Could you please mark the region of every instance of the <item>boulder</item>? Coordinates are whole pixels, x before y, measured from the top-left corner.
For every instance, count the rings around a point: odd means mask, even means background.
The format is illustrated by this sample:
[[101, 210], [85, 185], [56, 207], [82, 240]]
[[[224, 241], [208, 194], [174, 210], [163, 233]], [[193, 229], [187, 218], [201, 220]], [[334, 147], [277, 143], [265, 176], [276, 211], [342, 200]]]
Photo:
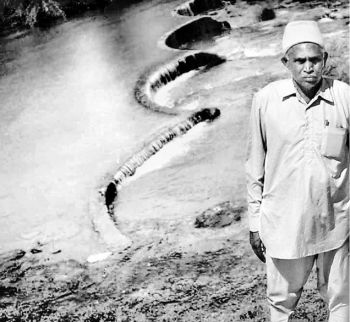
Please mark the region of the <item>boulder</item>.
[[6, 262], [13, 261], [15, 261], [20, 259], [27, 253], [23, 250], [19, 249], [15, 249], [15, 250], [7, 252], [0, 254], [0, 265]]
[[203, 213], [196, 217], [194, 225], [197, 228], [205, 228], [209, 227], [214, 228], [219, 228], [224, 227], [230, 225], [232, 222], [241, 220], [241, 213], [247, 209], [243, 206], [239, 206], [235, 205], [229, 201], [227, 201], [216, 205], [204, 211]]
[[274, 19], [276, 16], [274, 10], [271, 8], [263, 8], [261, 14], [260, 19], [262, 20], [260, 21], [265, 21]]

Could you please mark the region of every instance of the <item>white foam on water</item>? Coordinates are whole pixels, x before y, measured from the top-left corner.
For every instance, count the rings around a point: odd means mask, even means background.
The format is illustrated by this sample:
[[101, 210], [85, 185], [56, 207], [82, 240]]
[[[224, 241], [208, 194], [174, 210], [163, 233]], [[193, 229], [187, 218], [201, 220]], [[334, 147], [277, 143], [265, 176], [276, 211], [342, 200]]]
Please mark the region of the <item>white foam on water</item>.
[[181, 105], [180, 109], [182, 110], [191, 111], [198, 109], [200, 103], [198, 99], [195, 100], [188, 103], [186, 103], [182, 105]]
[[125, 186], [147, 174], [165, 167], [170, 164], [175, 160], [185, 155], [190, 151], [192, 142], [197, 139], [201, 137], [209, 125], [205, 123], [200, 123], [193, 128], [183, 136], [178, 137], [173, 140], [167, 144], [160, 150], [154, 155], [143, 163], [143, 165], [138, 168], [133, 176], [129, 177], [124, 181], [123, 180], [122, 186], [125, 185]]
[[249, 58], [260, 57], [270, 56], [274, 56], [280, 53], [281, 52], [280, 45], [276, 43], [273, 43], [264, 48], [246, 48], [244, 51], [244, 53], [245, 57]]
[[226, 58], [227, 59], [232, 59], [237, 58], [237, 55], [242, 54], [244, 49], [243, 45], [240, 42], [240, 41], [229, 36], [227, 36], [216, 39], [215, 44], [216, 42], [215, 46], [210, 50], [215, 53]]
[[235, 82], [243, 80], [253, 76], [260, 76], [264, 74], [264, 72], [257, 70], [256, 72], [252, 74], [248, 74], [238, 77], [232, 79], [232, 82]]

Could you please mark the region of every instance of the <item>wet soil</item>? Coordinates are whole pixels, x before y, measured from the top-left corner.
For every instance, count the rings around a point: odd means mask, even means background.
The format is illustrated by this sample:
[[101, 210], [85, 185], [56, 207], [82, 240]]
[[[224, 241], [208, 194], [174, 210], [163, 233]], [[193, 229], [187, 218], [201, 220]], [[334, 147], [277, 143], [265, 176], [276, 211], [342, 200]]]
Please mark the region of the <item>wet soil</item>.
[[[256, 259], [248, 244], [245, 215], [241, 222], [236, 222], [232, 225], [224, 228], [194, 228], [194, 222], [173, 223], [156, 238], [149, 238], [139, 232], [132, 247], [111, 257], [106, 261], [93, 264], [83, 264], [73, 260], [45, 263], [45, 259], [36, 257], [36, 254], [25, 254], [18, 252], [2, 255], [0, 270], [0, 321], [268, 321], [268, 310], [265, 297], [266, 282], [263, 264]], [[293, 321], [324, 321], [327, 313], [325, 304], [315, 290], [315, 280], [314, 275], [308, 283]]]

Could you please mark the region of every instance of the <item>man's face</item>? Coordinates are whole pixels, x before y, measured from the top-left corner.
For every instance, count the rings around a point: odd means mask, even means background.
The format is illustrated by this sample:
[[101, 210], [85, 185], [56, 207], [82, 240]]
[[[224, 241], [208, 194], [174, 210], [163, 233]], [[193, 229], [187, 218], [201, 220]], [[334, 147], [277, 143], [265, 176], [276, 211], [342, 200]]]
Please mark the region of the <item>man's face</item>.
[[322, 70], [326, 62], [327, 55], [319, 45], [312, 43], [302, 43], [294, 46], [289, 49], [285, 56], [282, 60], [283, 64], [288, 68], [291, 73], [293, 78], [298, 84], [302, 91], [306, 93], [313, 90], [319, 83], [321, 79], [322, 75]]

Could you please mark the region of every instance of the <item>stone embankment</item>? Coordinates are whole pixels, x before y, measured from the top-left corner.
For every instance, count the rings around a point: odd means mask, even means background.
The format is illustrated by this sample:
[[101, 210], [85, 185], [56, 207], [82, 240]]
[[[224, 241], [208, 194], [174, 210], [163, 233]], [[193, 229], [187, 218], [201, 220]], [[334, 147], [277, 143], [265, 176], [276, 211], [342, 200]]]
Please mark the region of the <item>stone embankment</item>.
[[[180, 114], [181, 110], [162, 105], [156, 102], [155, 96], [159, 89], [174, 81], [179, 77], [187, 73], [201, 69], [208, 69], [221, 63], [225, 62], [225, 58], [215, 54], [204, 52], [196, 52], [176, 59], [175, 61], [169, 63], [164, 66], [160, 66], [153, 71], [141, 75], [135, 86], [134, 95], [137, 101], [144, 107], [154, 111], [169, 114]], [[128, 177], [133, 175], [142, 164], [160, 150], [163, 146], [171, 141], [175, 138], [186, 133], [197, 124], [203, 122], [209, 122], [215, 120], [220, 114], [219, 108], [211, 108], [201, 107], [183, 121], [159, 133], [153, 141], [146, 144], [143, 149], [131, 157], [122, 165], [118, 169], [112, 181], [108, 184], [104, 194], [107, 210], [113, 221], [117, 224], [117, 217], [114, 207], [117, 198], [121, 183]], [[229, 30], [231, 26], [226, 21], [220, 22], [208, 17], [202, 17], [178, 27], [177, 29], [169, 33], [161, 39], [165, 46], [175, 49], [186, 49], [190, 43], [197, 43], [198, 41], [211, 39]], [[206, 9], [209, 9], [221, 7], [222, 3], [215, 1]], [[195, 1], [198, 8], [198, 2]]]
[[219, 36], [231, 29], [230, 24], [226, 21], [218, 21], [210, 17], [202, 17], [195, 20], [193, 20], [179, 27], [175, 30], [170, 33], [166, 36], [165, 43], [168, 47], [176, 49], [193, 49], [193, 43], [197, 44], [198, 42], [212, 40], [214, 37]]
[[168, 143], [177, 137], [186, 133], [196, 125], [202, 122], [210, 122], [216, 119], [220, 114], [220, 110], [216, 108], [203, 108], [186, 119], [170, 128], [168, 128], [158, 134], [156, 138], [148, 144], [140, 151], [134, 155], [120, 167], [115, 175], [113, 180], [107, 187], [105, 194], [105, 202], [109, 213], [114, 221], [117, 222], [114, 212], [114, 203], [116, 198], [119, 185], [128, 177], [134, 175], [138, 167], [142, 166], [142, 164], [161, 149]]
[[[226, 2], [221, 0], [191, 0], [182, 4], [175, 9], [175, 12], [180, 15], [187, 16], [195, 16], [200, 14], [204, 14], [211, 10], [216, 9], [220, 9], [224, 7]], [[236, 1], [229, 1], [233, 3]]]
[[143, 75], [141, 75], [135, 86], [134, 93], [136, 99], [143, 107], [168, 114], [177, 114], [180, 112], [167, 106], [161, 105], [156, 102], [154, 98], [159, 89], [174, 81], [181, 76], [189, 72], [197, 70], [201, 68], [207, 69], [225, 62], [225, 58], [215, 54], [203, 52], [195, 52], [197, 53], [188, 54], [164, 65], [160, 66], [151, 72], [147, 72]]

